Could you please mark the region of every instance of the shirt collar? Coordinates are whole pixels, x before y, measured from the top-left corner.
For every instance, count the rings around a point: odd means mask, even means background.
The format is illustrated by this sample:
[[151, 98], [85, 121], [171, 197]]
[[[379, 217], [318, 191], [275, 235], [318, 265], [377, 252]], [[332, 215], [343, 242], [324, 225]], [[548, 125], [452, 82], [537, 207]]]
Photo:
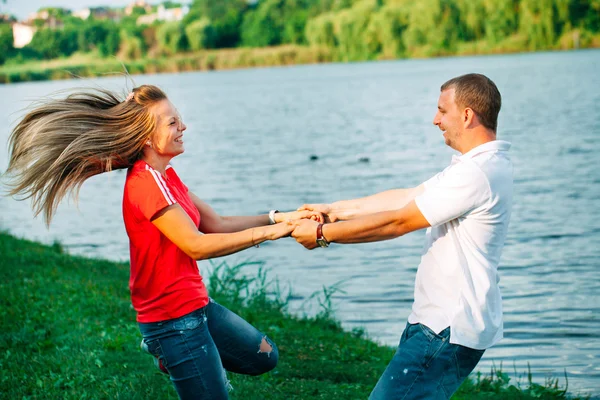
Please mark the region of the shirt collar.
[[452, 158], [451, 165], [456, 163], [460, 161], [464, 161], [472, 158], [479, 154], [490, 151], [507, 151], [511, 148], [511, 143], [506, 141], [500, 140], [494, 140], [480, 145], [461, 155], [454, 155]]

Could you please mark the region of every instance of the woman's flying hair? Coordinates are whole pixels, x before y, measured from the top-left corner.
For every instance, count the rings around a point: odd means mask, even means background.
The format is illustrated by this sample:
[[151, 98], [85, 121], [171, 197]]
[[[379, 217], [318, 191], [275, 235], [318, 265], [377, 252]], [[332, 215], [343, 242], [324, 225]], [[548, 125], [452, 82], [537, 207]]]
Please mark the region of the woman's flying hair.
[[156, 86], [143, 85], [133, 89], [126, 98], [105, 89], [92, 88], [75, 91], [62, 98], [51, 97], [37, 102], [12, 131], [9, 140], [9, 164], [4, 176], [11, 196], [18, 195], [20, 200], [31, 198], [34, 215], [43, 214], [45, 223], [49, 225], [60, 201], [69, 193], [76, 199], [83, 182], [94, 175], [113, 170], [131, 167], [142, 156], [144, 146], [155, 130], [156, 120], [150, 109], [156, 103], [167, 98], [164, 92]]

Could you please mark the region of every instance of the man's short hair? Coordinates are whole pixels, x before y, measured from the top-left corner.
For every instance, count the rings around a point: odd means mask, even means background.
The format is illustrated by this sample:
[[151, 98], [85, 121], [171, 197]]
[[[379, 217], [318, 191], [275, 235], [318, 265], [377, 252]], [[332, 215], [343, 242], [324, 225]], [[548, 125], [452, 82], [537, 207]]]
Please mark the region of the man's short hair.
[[498, 116], [501, 106], [501, 96], [499, 90], [492, 80], [481, 74], [471, 73], [450, 79], [441, 86], [441, 92], [450, 89], [455, 88], [455, 101], [458, 106], [464, 108], [471, 108], [477, 116], [481, 124], [496, 133]]

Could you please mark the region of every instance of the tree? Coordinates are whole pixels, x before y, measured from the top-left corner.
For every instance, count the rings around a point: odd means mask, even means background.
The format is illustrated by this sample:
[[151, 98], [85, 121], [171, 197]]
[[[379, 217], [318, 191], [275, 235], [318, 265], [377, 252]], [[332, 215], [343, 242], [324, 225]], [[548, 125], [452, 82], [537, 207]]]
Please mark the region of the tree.
[[14, 51], [13, 43], [14, 41], [12, 28], [10, 24], [0, 24], [0, 65], [4, 63], [8, 58], [10, 58]]
[[77, 50], [77, 40], [76, 40], [78, 33], [75, 29], [66, 28], [61, 30], [59, 29], [53, 29], [45, 28], [37, 31], [34, 35], [32, 40], [27, 46], [27, 51], [32, 52], [39, 57], [46, 59], [50, 59], [72, 55]]
[[246, 12], [241, 29], [242, 43], [246, 46], [259, 47], [289, 43], [301, 44], [306, 42], [304, 33], [310, 10], [311, 2], [307, 0], [264, 0], [258, 3], [258, 7], [250, 11]]
[[519, 10], [519, 32], [523, 34], [527, 39], [530, 50], [537, 50], [549, 48], [553, 45], [556, 37], [554, 18], [554, 10], [552, 2], [545, 0], [521, 0]]
[[115, 23], [111, 21], [100, 21], [91, 19], [77, 30], [77, 46], [80, 51], [87, 52], [97, 49], [102, 56], [115, 55], [118, 49], [120, 41], [120, 36], [119, 29]]
[[161, 25], [156, 31], [156, 35], [159, 51], [164, 54], [171, 55], [188, 49], [188, 43], [183, 24], [179, 22], [168, 22]]
[[487, 17], [485, 21], [485, 38], [489, 43], [494, 44], [498, 43], [502, 40], [517, 32], [518, 26], [518, 5], [517, 0], [484, 0], [484, 4], [485, 12]]
[[405, 56], [405, 47], [402, 38], [408, 25], [408, 9], [407, 5], [410, 0], [387, 4], [376, 13], [372, 17], [367, 30], [370, 37], [369, 45], [373, 52], [377, 47], [377, 52], [382, 57], [387, 59]]
[[190, 7], [190, 12], [183, 21], [186, 25], [193, 21], [207, 17], [214, 29], [215, 37], [215, 48], [236, 47], [240, 41], [240, 31], [244, 13], [249, 9], [249, 3], [245, 0], [194, 0]]
[[195, 51], [197, 50], [214, 48], [216, 43], [216, 38], [215, 31], [208, 18], [203, 18], [193, 22], [189, 25], [185, 27], [185, 31], [188, 41], [190, 49]]

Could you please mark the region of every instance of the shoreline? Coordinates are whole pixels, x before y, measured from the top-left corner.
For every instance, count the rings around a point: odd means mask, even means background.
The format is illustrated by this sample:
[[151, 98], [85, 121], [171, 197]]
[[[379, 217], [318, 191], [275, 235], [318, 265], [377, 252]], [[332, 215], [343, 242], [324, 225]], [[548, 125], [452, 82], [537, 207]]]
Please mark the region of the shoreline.
[[[131, 307], [127, 285], [129, 271], [127, 263], [68, 255], [60, 244], [45, 245], [16, 237], [0, 230], [0, 288], [3, 292], [2, 329], [0, 348], [5, 356], [2, 362], [4, 372], [0, 392], [8, 398], [34, 397], [75, 399], [84, 398], [175, 398], [174, 390], [168, 379], [155, 369], [150, 358], [139, 350], [140, 336], [135, 323], [135, 313]], [[216, 263], [207, 285], [210, 294], [216, 301], [233, 310], [272, 338], [278, 344], [281, 360], [275, 370], [258, 378], [230, 374], [235, 390], [231, 394], [232, 399], [365, 399], [393, 355], [394, 348], [377, 344], [360, 330], [344, 331], [330, 309], [324, 309], [314, 317], [294, 316], [287, 311], [287, 298], [279, 292], [262, 269], [255, 278], [241, 279], [240, 272], [245, 265], [230, 266]], [[497, 399], [514, 398], [579, 399], [565, 392], [563, 377], [548, 380], [542, 385], [531, 381], [531, 376], [523, 382], [495, 369], [489, 376], [473, 373], [452, 399]]]
[[340, 63], [424, 59], [454, 57], [465, 57], [554, 52], [594, 50], [600, 48], [600, 45], [581, 48], [542, 49], [535, 51], [512, 49], [492, 49], [488, 51], [478, 50], [476, 45], [464, 48], [456, 53], [428, 56], [424, 55], [402, 58], [381, 58], [360, 60], [341, 60], [332, 49], [321, 47], [310, 47], [293, 45], [259, 48], [240, 48], [184, 53], [165, 58], [147, 58], [121, 61], [116, 58], [101, 58], [92, 54], [77, 54], [68, 58], [42, 61], [33, 61], [21, 64], [11, 64], [0, 66], [0, 84], [6, 84], [37, 81], [58, 80], [95, 77], [122, 74], [125, 67], [130, 75], [186, 72], [197, 71], [216, 71], [238, 69], [303, 65], [327, 63]]

